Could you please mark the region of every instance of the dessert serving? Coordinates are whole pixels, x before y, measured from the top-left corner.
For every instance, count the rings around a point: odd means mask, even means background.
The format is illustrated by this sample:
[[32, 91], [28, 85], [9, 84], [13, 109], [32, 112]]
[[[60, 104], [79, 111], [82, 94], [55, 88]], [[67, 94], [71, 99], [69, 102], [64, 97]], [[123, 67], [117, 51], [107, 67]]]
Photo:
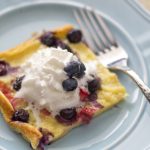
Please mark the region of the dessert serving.
[[12, 49], [0, 53], [0, 110], [4, 118], [8, 125], [19, 133], [30, 143], [32, 148], [35, 149], [43, 150], [45, 145], [47, 145], [62, 137], [72, 129], [80, 125], [89, 123], [93, 117], [112, 107], [124, 99], [126, 95], [125, 89], [119, 81], [116, 75], [100, 64], [96, 57], [84, 41], [84, 38], [81, 31], [73, 28], [70, 24], [65, 26], [51, 31], [45, 31], [41, 34], [35, 34], [32, 38]]

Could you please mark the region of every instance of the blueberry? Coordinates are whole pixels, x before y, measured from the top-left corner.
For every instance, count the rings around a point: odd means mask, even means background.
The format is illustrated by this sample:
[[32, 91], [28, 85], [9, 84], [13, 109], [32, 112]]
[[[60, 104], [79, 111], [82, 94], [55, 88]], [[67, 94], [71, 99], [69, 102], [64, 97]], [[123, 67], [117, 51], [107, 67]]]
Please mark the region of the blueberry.
[[69, 63], [64, 69], [64, 70], [67, 74], [69, 77], [76, 76], [74, 77], [81, 78], [85, 73], [84, 72], [86, 69], [83, 63], [81, 62], [73, 61]]
[[57, 39], [51, 32], [47, 32], [41, 36], [40, 39], [43, 44], [49, 47], [55, 46], [56, 45], [56, 41]]
[[76, 118], [77, 114], [76, 109], [74, 108], [69, 108], [61, 110], [59, 114], [60, 116], [61, 117], [66, 120], [72, 120]]
[[23, 80], [25, 76], [22, 76], [18, 78], [17, 77], [14, 83], [13, 84], [13, 89], [17, 91], [21, 89], [22, 81]]
[[66, 49], [70, 52], [72, 52], [71, 48], [66, 44], [62, 41], [58, 39], [55, 44], [56, 47], [59, 47], [63, 49]]
[[92, 93], [93, 93], [100, 89], [101, 87], [100, 82], [100, 78], [96, 78], [88, 82], [88, 90]]
[[45, 148], [44, 149], [44, 144], [41, 142], [40, 141], [37, 147], [37, 150], [44, 150]]
[[13, 115], [12, 117], [12, 121], [19, 121], [24, 122], [28, 122], [29, 118], [29, 114], [26, 110], [22, 109], [18, 109], [20, 110], [16, 110]]
[[39, 129], [39, 130], [42, 134], [43, 135], [40, 141], [41, 144], [47, 145], [51, 144], [52, 140], [54, 136], [53, 134], [46, 129], [42, 128]]
[[77, 43], [81, 41], [82, 39], [82, 32], [80, 30], [74, 29], [72, 30], [67, 34], [67, 38], [69, 41], [69, 42], [73, 43]]
[[85, 65], [82, 63], [80, 63], [79, 67], [80, 65], [79, 70], [79, 71], [76, 76], [76, 77], [80, 78], [86, 73], [84, 71], [86, 70]]
[[78, 84], [77, 80], [73, 78], [71, 78], [64, 80], [62, 83], [63, 89], [66, 91], [72, 91], [76, 89], [78, 85]]
[[88, 97], [89, 101], [96, 101], [97, 99], [97, 93], [91, 93]]
[[49, 47], [61, 47], [62, 49], [66, 49], [70, 52], [72, 52], [71, 48], [66, 44], [62, 41], [56, 37], [50, 32], [47, 32], [41, 36], [40, 39], [43, 44]]
[[3, 76], [7, 74], [8, 72], [9, 64], [2, 60], [0, 60], [0, 76]]

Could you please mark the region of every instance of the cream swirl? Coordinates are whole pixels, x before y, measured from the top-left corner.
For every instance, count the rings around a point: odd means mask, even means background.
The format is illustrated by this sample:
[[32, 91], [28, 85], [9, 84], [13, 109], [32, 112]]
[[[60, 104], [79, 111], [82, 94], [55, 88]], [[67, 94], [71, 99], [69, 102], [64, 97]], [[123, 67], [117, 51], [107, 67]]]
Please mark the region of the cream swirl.
[[18, 92], [17, 90], [15, 97], [20, 98], [22, 98], [28, 101], [30, 105], [32, 104], [34, 105], [36, 109], [40, 109], [45, 108], [50, 111], [54, 115], [56, 115], [60, 110], [68, 108], [77, 107], [82, 105], [79, 94], [80, 88], [84, 88], [87, 83], [87, 81], [92, 79], [94, 77], [90, 75], [92, 74], [95, 75], [96, 71], [96, 63], [92, 62], [85, 63], [86, 69], [85, 75], [82, 78], [76, 79], [78, 83], [78, 87], [74, 90], [68, 92], [63, 89], [62, 82], [68, 78], [67, 74], [64, 70], [65, 66], [67, 66], [70, 62], [75, 61], [79, 61], [77, 57], [74, 54], [60, 48], [56, 48], [50, 47], [52, 48], [44, 48], [40, 49], [37, 53], [33, 54], [21, 67], [20, 72], [22, 73], [19, 75], [25, 75], [25, 78], [23, 79], [21, 88]]
[[26, 75], [25, 76], [24, 80], [22, 82], [22, 86], [20, 90], [16, 93], [15, 97], [23, 98], [25, 99], [39, 108], [47, 108], [47, 109], [55, 114], [59, 112], [62, 109], [74, 107], [80, 105], [79, 94], [79, 87], [77, 87], [74, 91], [68, 92], [64, 91], [62, 84], [63, 80], [67, 79], [67, 76], [65, 70], [64, 72], [64, 68], [69, 62], [73, 61], [77, 61], [78, 59], [76, 56], [66, 50], [62, 50], [61, 48], [46, 48], [40, 50], [32, 56], [22, 65], [21, 70], [22, 74]]

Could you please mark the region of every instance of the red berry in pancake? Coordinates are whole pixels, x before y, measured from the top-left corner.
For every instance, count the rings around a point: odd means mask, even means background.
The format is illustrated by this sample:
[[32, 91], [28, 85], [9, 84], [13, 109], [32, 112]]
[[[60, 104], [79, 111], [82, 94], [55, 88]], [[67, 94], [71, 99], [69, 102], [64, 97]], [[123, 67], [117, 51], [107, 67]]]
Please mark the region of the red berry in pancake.
[[79, 114], [79, 118], [80, 117], [82, 122], [86, 124], [90, 122], [93, 116], [95, 111], [97, 111], [93, 108], [84, 107], [86, 108], [82, 108]]
[[79, 92], [80, 98], [80, 100], [83, 101], [87, 101], [88, 99], [89, 93], [86, 91], [82, 89], [80, 89], [80, 94]]

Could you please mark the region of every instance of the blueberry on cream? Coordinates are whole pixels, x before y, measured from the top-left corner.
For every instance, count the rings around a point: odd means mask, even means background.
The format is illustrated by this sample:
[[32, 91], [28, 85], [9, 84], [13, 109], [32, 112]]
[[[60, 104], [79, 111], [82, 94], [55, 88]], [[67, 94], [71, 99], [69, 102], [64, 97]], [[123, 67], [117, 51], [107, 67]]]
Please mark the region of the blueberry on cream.
[[85, 73], [86, 68], [85, 67], [83, 63], [78, 61], [73, 61], [69, 63], [64, 69], [64, 70], [67, 74], [69, 77], [73, 77], [74, 76], [78, 78], [81, 78]]
[[13, 83], [13, 89], [17, 91], [20, 90], [22, 82], [22, 80], [23, 80], [25, 76], [20, 76], [22, 77], [17, 77], [15, 81]]
[[66, 91], [72, 91], [76, 89], [78, 85], [78, 83], [76, 79], [72, 78], [69, 78], [65, 80], [62, 82], [63, 89]]

